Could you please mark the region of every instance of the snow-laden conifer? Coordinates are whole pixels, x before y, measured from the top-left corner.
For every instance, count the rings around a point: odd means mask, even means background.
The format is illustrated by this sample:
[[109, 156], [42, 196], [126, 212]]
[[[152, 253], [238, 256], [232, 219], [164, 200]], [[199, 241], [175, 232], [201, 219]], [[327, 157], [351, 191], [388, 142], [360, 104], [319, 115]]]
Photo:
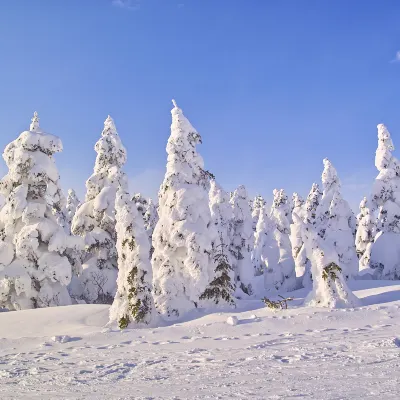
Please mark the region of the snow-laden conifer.
[[317, 213], [319, 218], [318, 225], [318, 231], [320, 236], [330, 242], [336, 250], [342, 267], [344, 275], [347, 279], [358, 274], [358, 262], [355, 245], [356, 219], [348, 203], [343, 198], [340, 191], [340, 181], [335, 168], [328, 159], [323, 159], [324, 169], [322, 174], [323, 194]]
[[368, 201], [366, 197], [364, 197], [360, 204], [360, 213], [357, 215], [358, 225], [356, 236], [356, 245], [357, 253], [359, 260], [359, 267], [360, 275], [373, 275], [373, 271], [370, 267], [371, 250], [376, 232], [376, 226], [374, 217], [371, 212]]
[[307, 254], [311, 262], [313, 282], [312, 290], [305, 300], [305, 304], [315, 307], [342, 308], [355, 307], [360, 305], [360, 301], [352, 292], [348, 287], [342, 272], [342, 267], [339, 258], [335, 249], [329, 241], [322, 238], [318, 234], [315, 226], [310, 223], [304, 223], [299, 216], [293, 213], [294, 224], [303, 225], [303, 239]]
[[[275, 236], [275, 232], [276, 226], [269, 217], [266, 204], [264, 204], [260, 210], [258, 223], [256, 228], [254, 249], [252, 255], [252, 260], [256, 275], [264, 274], [264, 288], [268, 291], [280, 289], [283, 279], [283, 275], [281, 267], [279, 263], [280, 255], [279, 248]], [[258, 293], [256, 294], [260, 295], [263, 293]]]
[[251, 211], [245, 187], [241, 184], [234, 192], [230, 200], [233, 211], [232, 228], [232, 239], [230, 248], [230, 252], [233, 257], [233, 267], [235, 275], [236, 286], [249, 295], [253, 294], [254, 269], [252, 265], [251, 257], [251, 253], [254, 247], [254, 234], [252, 226], [252, 221]]
[[217, 182], [213, 179], [211, 183], [209, 194], [210, 201], [211, 221], [211, 225], [214, 229], [214, 236], [212, 242], [212, 258], [214, 262], [214, 273], [205, 291], [199, 299], [210, 302], [216, 305], [235, 305], [234, 293], [235, 288], [232, 264], [232, 256], [229, 251], [229, 245], [231, 241], [232, 231], [232, 227], [231, 223], [233, 214], [228, 195]]
[[67, 250], [78, 250], [82, 247], [81, 239], [69, 236], [58, 223], [54, 210], [60, 210], [64, 207], [62, 194], [59, 182], [59, 175], [53, 155], [62, 151], [62, 141], [57, 137], [41, 130], [37, 113], [35, 113], [28, 131], [22, 132], [18, 138], [9, 144], [4, 150], [3, 157], [9, 169], [8, 174], [0, 181], [0, 191], [5, 198], [5, 204], [0, 213], [0, 308], [5, 307], [11, 310], [64, 305], [70, 304], [71, 300], [66, 287], [71, 279], [71, 265], [66, 255]]
[[313, 183], [312, 187], [308, 195], [305, 203], [304, 210], [306, 221], [308, 223], [315, 225], [316, 221], [317, 214], [317, 210], [321, 201], [322, 197], [322, 193], [319, 188], [319, 186], [317, 183]]
[[149, 256], [150, 246], [147, 235], [145, 230], [142, 216], [139, 212], [135, 203], [129, 199], [129, 195], [123, 188], [117, 192], [115, 205], [116, 209], [116, 221], [118, 265], [117, 292], [110, 310], [110, 323], [117, 322], [120, 329], [124, 329], [130, 326], [145, 326], [155, 321], [156, 313], [152, 296], [152, 271]]
[[253, 229], [254, 233], [256, 231], [256, 227], [259, 219], [260, 213], [262, 209], [266, 203], [262, 196], [258, 195], [254, 198], [254, 199], [252, 203], [251, 210], [251, 214], [253, 222]]
[[73, 189], [69, 189], [66, 204], [66, 220], [70, 230], [70, 228], [72, 221], [77, 209], [80, 204], [80, 202], [74, 190]]
[[144, 216], [147, 210], [148, 206], [148, 200], [139, 193], [137, 193], [132, 197], [132, 201], [136, 204], [136, 206], [139, 212], [142, 216], [144, 219]]
[[74, 289], [76, 295], [88, 302], [105, 303], [111, 303], [114, 297], [116, 289], [117, 265], [115, 219], [115, 201], [116, 193], [119, 188], [125, 189], [127, 185], [126, 178], [122, 168], [126, 161], [126, 151], [117, 132], [113, 119], [109, 115], [105, 122], [101, 137], [95, 145], [97, 155], [93, 173], [86, 183], [87, 191], [85, 201], [78, 209], [73, 219], [72, 226], [72, 233], [84, 237], [87, 251], [83, 266], [83, 271], [80, 278], [81, 287]]
[[385, 125], [379, 123], [378, 127], [378, 146], [376, 152], [375, 165], [379, 172], [376, 178], [373, 186], [371, 202], [373, 211], [378, 210], [378, 216], [376, 229], [379, 231], [371, 248], [370, 273], [374, 278], [381, 279], [400, 279], [400, 246], [400, 162], [392, 153], [395, 149], [389, 132]]
[[275, 189], [273, 192], [274, 198], [270, 213], [272, 222], [276, 225], [275, 236], [280, 252], [279, 264], [282, 270], [281, 281], [276, 284], [277, 291], [278, 290], [290, 291], [295, 289], [296, 285], [296, 277], [295, 266], [292, 254], [291, 244], [289, 236], [290, 232], [291, 209], [286, 195], [283, 189], [279, 190]]
[[154, 294], [155, 304], [160, 314], [166, 319], [176, 319], [198, 306], [200, 299], [210, 281], [210, 275], [214, 270], [214, 264], [211, 256], [212, 250], [210, 230], [211, 216], [209, 206], [208, 190], [209, 186], [209, 175], [204, 169], [203, 159], [195, 148], [201, 141], [201, 137], [183, 114], [181, 109], [173, 101], [171, 133], [167, 146], [168, 161], [166, 174], [159, 192], [159, 219], [153, 234], [153, 242], [154, 252], [152, 257]]

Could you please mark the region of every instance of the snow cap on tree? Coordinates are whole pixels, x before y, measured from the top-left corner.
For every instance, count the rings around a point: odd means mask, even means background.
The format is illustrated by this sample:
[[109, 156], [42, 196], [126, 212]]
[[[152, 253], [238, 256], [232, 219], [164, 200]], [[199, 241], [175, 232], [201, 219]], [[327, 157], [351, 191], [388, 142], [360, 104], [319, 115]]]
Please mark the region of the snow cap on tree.
[[129, 194], [120, 188], [116, 196], [116, 226], [117, 236], [118, 266], [117, 292], [113, 303], [110, 310], [110, 322], [117, 322], [120, 328], [123, 329], [133, 325], [147, 325], [155, 322], [156, 312], [152, 296], [152, 271], [149, 258], [150, 246], [144, 226], [142, 215], [138, 211], [135, 203], [129, 199]]
[[210, 281], [210, 277], [214, 270], [214, 264], [211, 258], [212, 244], [212, 238], [209, 227], [211, 219], [208, 194], [209, 176], [205, 170], [203, 160], [197, 151], [196, 147], [201, 141], [201, 137], [183, 114], [182, 110], [173, 102], [171, 132], [167, 145], [167, 168], [164, 180], [159, 190], [159, 219], [153, 234], [153, 243], [154, 251], [152, 259], [153, 273], [154, 298], [157, 309], [164, 318], [171, 320], [176, 319], [200, 305], [200, 298]]

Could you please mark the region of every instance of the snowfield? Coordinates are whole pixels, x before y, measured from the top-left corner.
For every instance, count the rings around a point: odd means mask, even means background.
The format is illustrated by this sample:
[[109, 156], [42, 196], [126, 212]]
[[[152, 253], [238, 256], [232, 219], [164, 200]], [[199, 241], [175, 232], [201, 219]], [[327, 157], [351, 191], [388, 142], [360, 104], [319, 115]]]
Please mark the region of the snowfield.
[[[201, 312], [194, 312], [183, 322], [154, 329], [128, 329], [123, 331], [107, 328], [109, 305], [78, 305], [13, 312], [0, 313], [0, 399], [251, 399], [399, 399], [400, 377], [400, 281], [356, 281], [349, 284], [364, 305], [360, 308], [331, 310], [318, 308], [307, 308], [300, 306], [308, 291], [302, 290], [290, 293], [295, 299], [288, 310], [274, 312], [264, 307], [260, 301], [239, 301], [237, 310], [205, 315]], [[230, 315], [238, 318], [237, 326], [226, 323]]]

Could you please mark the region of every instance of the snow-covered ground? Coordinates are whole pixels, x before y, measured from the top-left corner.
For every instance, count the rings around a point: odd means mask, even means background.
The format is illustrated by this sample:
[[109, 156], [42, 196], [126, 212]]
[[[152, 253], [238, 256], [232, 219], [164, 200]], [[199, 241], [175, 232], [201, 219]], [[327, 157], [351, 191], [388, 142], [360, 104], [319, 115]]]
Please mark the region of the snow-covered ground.
[[[300, 305], [306, 291], [297, 291], [289, 310], [273, 312], [265, 308], [257, 301], [242, 302], [236, 311], [205, 315], [198, 313], [189, 321], [155, 329], [118, 331], [104, 328], [108, 320], [108, 305], [80, 305], [24, 311], [0, 313], [0, 399], [265, 399], [398, 399], [400, 395], [400, 282], [386, 281], [358, 281], [350, 285], [357, 296], [363, 300], [363, 306], [355, 309], [334, 310], [305, 308]], [[233, 327], [225, 322], [230, 315], [238, 316], [239, 324]]]

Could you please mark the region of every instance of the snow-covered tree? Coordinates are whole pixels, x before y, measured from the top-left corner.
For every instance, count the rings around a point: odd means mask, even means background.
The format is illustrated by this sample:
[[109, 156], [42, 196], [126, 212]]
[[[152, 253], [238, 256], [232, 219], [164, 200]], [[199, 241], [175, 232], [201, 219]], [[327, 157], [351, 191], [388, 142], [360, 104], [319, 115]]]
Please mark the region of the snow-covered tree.
[[371, 249], [371, 258], [370, 262], [371, 274], [374, 278], [383, 279], [400, 279], [400, 180], [400, 163], [398, 159], [391, 154], [394, 150], [394, 146], [389, 132], [385, 125], [379, 123], [378, 127], [378, 147], [376, 151], [375, 165], [379, 172], [373, 186], [372, 195], [371, 199], [373, 211], [378, 210], [377, 228], [379, 232], [376, 236]]
[[234, 192], [230, 200], [230, 203], [233, 209], [233, 215], [232, 224], [233, 228], [232, 235], [232, 239], [230, 247], [230, 252], [233, 257], [233, 266], [237, 288], [239, 288], [245, 293], [249, 295], [253, 295], [252, 283], [254, 279], [254, 270], [251, 259], [251, 253], [254, 247], [254, 233], [252, 227], [252, 217], [246, 190], [242, 184]]
[[217, 182], [213, 178], [209, 192], [211, 217], [211, 225], [214, 229], [214, 237], [212, 241], [212, 256], [214, 263], [214, 274], [204, 293], [200, 297], [201, 300], [212, 300], [214, 304], [231, 305], [235, 305], [235, 300], [233, 295], [235, 290], [234, 277], [232, 265], [232, 257], [229, 251], [229, 245], [231, 241], [232, 229], [231, 222], [233, 214], [228, 195]]
[[85, 201], [78, 209], [72, 221], [72, 232], [76, 235], [82, 236], [85, 240], [87, 254], [84, 261], [79, 287], [73, 288], [74, 295], [92, 303], [111, 303], [114, 297], [116, 289], [117, 265], [115, 220], [115, 197], [118, 189], [127, 187], [126, 177], [122, 169], [126, 161], [126, 151], [117, 132], [114, 122], [109, 115], [105, 122], [101, 137], [94, 147], [97, 154], [93, 175], [86, 182], [87, 191]]
[[152, 237], [156, 224], [158, 220], [158, 213], [157, 208], [154, 204], [153, 200], [151, 198], [147, 199], [143, 197], [140, 193], [133, 196], [132, 201], [135, 203], [138, 210], [141, 214], [143, 218], [144, 222], [145, 229], [147, 233], [151, 245], [150, 252], [150, 259], [154, 250], [152, 244]]
[[296, 279], [295, 264], [292, 255], [291, 243], [289, 238], [290, 232], [291, 208], [286, 195], [283, 189], [279, 190], [275, 189], [273, 192], [274, 198], [270, 213], [272, 222], [276, 225], [275, 236], [280, 252], [279, 264], [281, 268], [281, 280], [276, 282], [276, 286], [277, 290], [291, 291], [295, 289], [296, 285]]
[[[279, 263], [280, 255], [278, 244], [275, 238], [275, 232], [276, 226], [269, 217], [266, 205], [265, 203], [261, 209], [259, 214], [259, 218], [256, 229], [255, 238], [255, 244], [252, 256], [252, 260], [255, 271], [255, 275], [264, 275], [264, 288], [268, 291], [279, 289], [282, 281], [282, 269]], [[256, 294], [260, 295], [263, 293], [258, 293]]]
[[315, 307], [342, 308], [349, 307], [355, 307], [360, 305], [360, 301], [352, 292], [348, 287], [342, 272], [342, 267], [339, 258], [335, 249], [330, 242], [321, 237], [317, 232], [316, 227], [311, 223], [304, 223], [299, 216], [293, 213], [294, 224], [302, 225], [303, 239], [306, 249], [307, 255], [311, 262], [313, 281], [313, 286], [312, 290], [305, 300], [305, 304]]
[[214, 263], [212, 259], [212, 237], [210, 233], [211, 216], [210, 212], [208, 191], [209, 185], [209, 175], [204, 169], [203, 159], [195, 148], [201, 141], [201, 137], [183, 114], [181, 110], [173, 100], [171, 133], [167, 146], [168, 161], [166, 174], [159, 192], [159, 219], [153, 234], [153, 242], [154, 252], [152, 257], [154, 294], [155, 304], [160, 314], [166, 319], [171, 320], [179, 318], [189, 311], [199, 306], [200, 298], [210, 281], [210, 274], [214, 274]]
[[69, 188], [68, 193], [66, 205], [66, 219], [69, 229], [70, 229], [72, 221], [77, 209], [80, 204], [80, 202], [74, 190]]
[[152, 271], [150, 261], [148, 257], [150, 249], [150, 244], [144, 227], [143, 218], [139, 212], [135, 203], [129, 199], [129, 195], [123, 188], [117, 192], [115, 205], [116, 209], [116, 220], [118, 264], [117, 292], [110, 310], [110, 323], [117, 322], [120, 329], [124, 329], [131, 325], [148, 325], [155, 321], [157, 313], [155, 309], [152, 294]]
[[81, 239], [68, 235], [58, 223], [54, 210], [60, 210], [65, 206], [59, 183], [59, 175], [53, 155], [62, 151], [62, 141], [57, 137], [41, 130], [37, 113], [35, 111], [29, 130], [22, 132], [18, 138], [9, 144], [4, 150], [3, 157], [9, 169], [8, 174], [0, 181], [0, 191], [5, 198], [5, 204], [0, 213], [0, 306], [13, 310], [63, 305], [72, 303], [66, 287], [71, 279], [71, 265], [66, 255], [68, 249], [78, 250], [82, 247]]
[[263, 208], [266, 203], [262, 196], [258, 195], [257, 195], [254, 199], [252, 203], [251, 210], [251, 214], [253, 222], [253, 229], [254, 233], [256, 231], [256, 227], [259, 219], [261, 209]]
[[340, 190], [340, 181], [335, 168], [328, 159], [323, 159], [324, 169], [322, 174], [323, 194], [317, 213], [319, 220], [318, 231], [320, 236], [330, 242], [336, 250], [342, 267], [344, 275], [347, 279], [358, 274], [358, 260], [355, 245], [355, 236], [357, 224], [356, 219], [348, 203], [342, 197]]
[[357, 253], [359, 260], [359, 267], [360, 275], [370, 274], [373, 275], [373, 271], [370, 267], [371, 248], [374, 241], [374, 237], [376, 233], [376, 227], [374, 217], [372, 214], [366, 197], [364, 197], [360, 204], [360, 212], [357, 216], [358, 223], [358, 227], [356, 235], [356, 245]]
[[317, 210], [321, 201], [322, 197], [322, 192], [321, 192], [318, 184], [317, 183], [313, 183], [312, 187], [308, 195], [305, 203], [304, 210], [306, 221], [307, 223], [311, 223], [315, 226], [317, 214]]

